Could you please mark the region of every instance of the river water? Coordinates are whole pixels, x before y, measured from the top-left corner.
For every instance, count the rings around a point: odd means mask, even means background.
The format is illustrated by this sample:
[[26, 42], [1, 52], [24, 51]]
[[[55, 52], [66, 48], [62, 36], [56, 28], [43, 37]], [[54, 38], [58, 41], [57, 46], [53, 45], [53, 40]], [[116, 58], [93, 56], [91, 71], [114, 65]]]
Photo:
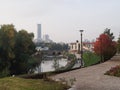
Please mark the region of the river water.
[[[44, 72], [55, 71], [54, 65], [55, 61], [53, 60], [45, 60], [43, 61], [42, 61], [41, 65], [38, 65], [40, 66], [36, 68], [35, 73], [36, 73]], [[69, 61], [66, 59], [62, 59], [64, 58], [57, 60], [60, 68], [61, 67], [67, 66], [66, 65]], [[77, 68], [81, 66], [81, 65], [80, 61], [76, 61], [76, 63], [73, 67], [72, 69], [75, 68]]]
[[[50, 71], [54, 71], [56, 69], [52, 66], [54, 66], [54, 62], [56, 61], [52, 60], [44, 60], [46, 61], [42, 61], [41, 65], [37, 68], [36, 67], [35, 73], [46, 72]], [[68, 60], [66, 59], [62, 59], [64, 58], [58, 60], [59, 66], [59, 67], [63, 67], [67, 64]]]

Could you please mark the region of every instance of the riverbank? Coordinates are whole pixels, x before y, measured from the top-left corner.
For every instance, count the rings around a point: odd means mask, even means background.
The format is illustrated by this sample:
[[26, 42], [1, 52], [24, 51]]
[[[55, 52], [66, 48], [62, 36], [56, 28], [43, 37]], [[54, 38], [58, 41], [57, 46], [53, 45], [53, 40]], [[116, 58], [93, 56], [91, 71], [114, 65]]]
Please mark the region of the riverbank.
[[110, 60], [106, 62], [96, 65], [80, 69], [72, 71], [71, 71], [64, 73], [59, 74], [51, 77], [51, 78], [55, 80], [61, 78], [66, 78], [64, 79], [68, 80], [72, 78], [75, 78], [76, 79], [75, 86], [74, 90], [120, 90], [120, 84], [119, 86], [120, 80], [120, 78], [112, 76], [104, 75], [104, 73], [110, 69], [110, 68], [120, 64], [120, 55], [117, 55], [115, 56]]

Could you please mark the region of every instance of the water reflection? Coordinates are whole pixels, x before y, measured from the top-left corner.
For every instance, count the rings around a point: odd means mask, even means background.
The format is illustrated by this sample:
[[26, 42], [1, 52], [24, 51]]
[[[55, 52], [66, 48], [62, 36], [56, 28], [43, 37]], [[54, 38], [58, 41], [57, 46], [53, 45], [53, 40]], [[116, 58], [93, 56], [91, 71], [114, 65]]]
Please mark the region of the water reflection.
[[[36, 69], [35, 73], [43, 72], [54, 71], [55, 70], [54, 66], [53, 68], [54, 60], [44, 60], [46, 61], [42, 61], [41, 66], [40, 64], [39, 68]], [[59, 67], [63, 67], [67, 64], [68, 60], [66, 59], [62, 59], [64, 58], [58, 60], [59, 66]]]
[[[37, 68], [36, 67], [35, 73], [45, 72], [54, 71], [55, 71], [54, 65], [53, 67], [55, 61], [54, 60], [54, 59], [50, 60], [46, 60], [42, 61], [41, 65]], [[66, 59], [65, 59], [61, 58], [63, 59], [58, 59], [59, 67], [63, 67], [67, 65], [67, 63], [68, 63], [70, 62]], [[79, 68], [81, 66], [81, 62], [78, 60], [76, 60], [75, 65], [71, 68], [74, 69], [75, 68]]]

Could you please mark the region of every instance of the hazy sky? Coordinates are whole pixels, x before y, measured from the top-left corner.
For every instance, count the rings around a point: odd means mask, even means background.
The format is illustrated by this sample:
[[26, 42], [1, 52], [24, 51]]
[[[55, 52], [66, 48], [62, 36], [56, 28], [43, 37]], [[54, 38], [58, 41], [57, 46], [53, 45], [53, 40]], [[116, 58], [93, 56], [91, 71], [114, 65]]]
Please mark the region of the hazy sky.
[[84, 30], [83, 37], [84, 39], [93, 40], [91, 39], [96, 39], [99, 35], [99, 34], [103, 32], [105, 28], [110, 28], [111, 30], [111, 32], [113, 32], [117, 40], [120, 30], [120, 0], [0, 0], [0, 24], [14, 24], [16, 29], [18, 30], [22, 29], [26, 29], [28, 32], [32, 32], [35, 34], [35, 38], [37, 37], [36, 32], [37, 34], [37, 25], [38, 23], [42, 24], [42, 34], [49, 34], [50, 38], [54, 41], [61, 42], [61, 41], [66, 42], [73, 42], [79, 39], [80, 39], [80, 35], [79, 30], [82, 29]]

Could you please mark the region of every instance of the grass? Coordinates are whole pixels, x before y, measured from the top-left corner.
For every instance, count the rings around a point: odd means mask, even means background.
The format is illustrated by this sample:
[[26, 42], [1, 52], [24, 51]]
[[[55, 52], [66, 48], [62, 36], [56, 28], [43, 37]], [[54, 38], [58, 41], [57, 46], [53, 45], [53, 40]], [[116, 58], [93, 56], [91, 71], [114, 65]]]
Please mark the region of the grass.
[[85, 67], [90, 66], [96, 64], [100, 62], [100, 57], [95, 54], [91, 52], [86, 52], [83, 54], [83, 58], [85, 65]]
[[14, 77], [7, 77], [5, 78], [1, 78], [0, 81], [0, 90], [66, 90], [66, 85], [61, 84], [57, 82], [51, 81], [45, 81], [42, 79], [26, 79]]

